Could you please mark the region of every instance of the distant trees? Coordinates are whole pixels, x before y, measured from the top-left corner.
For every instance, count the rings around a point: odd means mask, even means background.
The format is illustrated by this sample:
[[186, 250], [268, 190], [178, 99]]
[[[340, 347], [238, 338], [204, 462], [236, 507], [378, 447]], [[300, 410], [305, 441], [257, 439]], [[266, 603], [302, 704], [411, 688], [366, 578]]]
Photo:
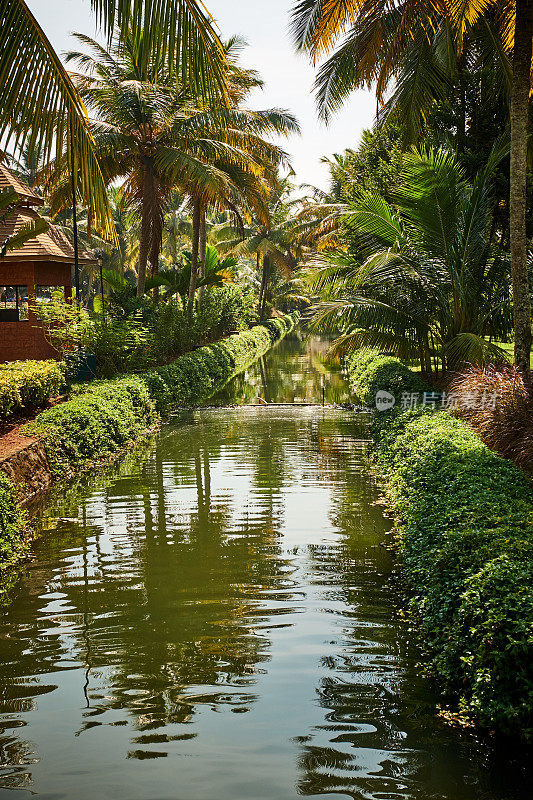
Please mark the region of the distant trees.
[[[459, 148], [467, 119], [467, 85], [461, 83], [473, 65], [467, 61], [473, 52], [479, 64], [489, 65], [485, 76], [493, 81], [492, 93], [495, 98], [503, 92], [510, 101], [510, 163], [509, 222], [515, 341], [515, 361], [522, 374], [529, 380], [531, 340], [531, 307], [527, 257], [526, 206], [527, 198], [527, 149], [533, 30], [533, 3], [529, 0], [508, 4], [496, 0], [488, 4], [479, 0], [452, 3], [441, 6], [403, 2], [393, 5], [377, 0], [359, 3], [340, 0], [324, 3], [319, 0], [299, 0], [293, 11], [293, 29], [297, 46], [308, 52], [315, 61], [325, 55], [329, 56], [319, 69], [316, 84], [319, 107], [325, 118], [340, 107], [350, 92], [363, 86], [375, 87], [379, 102], [403, 108], [402, 120], [407, 128], [420, 134], [425, 124], [428, 108], [448, 97], [453, 86], [461, 94], [457, 108], [464, 118], [458, 122], [456, 140]], [[391, 86], [393, 95], [387, 99], [385, 94]], [[490, 89], [484, 98], [490, 102]]]

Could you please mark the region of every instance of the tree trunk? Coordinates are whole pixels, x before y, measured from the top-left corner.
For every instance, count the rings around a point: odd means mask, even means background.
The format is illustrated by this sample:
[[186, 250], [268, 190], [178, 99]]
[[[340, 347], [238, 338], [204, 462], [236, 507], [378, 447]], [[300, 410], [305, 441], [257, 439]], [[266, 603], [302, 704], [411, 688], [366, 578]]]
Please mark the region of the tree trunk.
[[511, 266], [512, 276], [516, 367], [527, 382], [530, 377], [530, 354], [532, 341], [531, 324], [531, 306], [527, 259], [526, 220], [526, 195], [527, 149], [529, 97], [531, 78], [532, 43], [533, 29], [533, 0], [516, 0], [516, 13], [511, 102], [510, 222]]
[[188, 310], [189, 322], [192, 321], [197, 282], [198, 270], [199, 246], [201, 213], [201, 204], [197, 199], [193, 199], [192, 234], [191, 274], [189, 289], [189, 303]]
[[[199, 278], [205, 278], [205, 274], [207, 242], [206, 213], [204, 208], [202, 209], [200, 217], [199, 248]], [[203, 292], [203, 286], [198, 291], [198, 296], [199, 306], [202, 302]]]
[[262, 272], [262, 276], [260, 292], [258, 311], [259, 317], [261, 321], [263, 318], [266, 302], [267, 287], [268, 283], [269, 267], [269, 260], [268, 255], [264, 255], [263, 259]]
[[148, 258], [151, 247], [151, 201], [152, 179], [150, 165], [145, 161], [143, 164], [144, 175], [143, 176], [143, 192], [141, 208], [141, 228], [139, 246], [139, 260], [137, 280], [137, 297], [142, 297], [145, 292], [145, 288]]
[[[263, 278], [261, 278], [260, 289], [259, 287], [258, 305], [257, 309], [258, 317], [260, 314], [262, 301], [263, 283]], [[257, 275], [259, 275], [260, 269], [260, 255], [258, 251], [256, 254], [256, 269]]]
[[261, 318], [264, 319], [266, 314], [266, 309], [268, 294], [268, 288], [270, 276], [271, 268], [271, 263], [270, 259], [267, 255], [265, 261], [263, 265], [264, 269], [264, 287], [263, 292], [262, 305]]

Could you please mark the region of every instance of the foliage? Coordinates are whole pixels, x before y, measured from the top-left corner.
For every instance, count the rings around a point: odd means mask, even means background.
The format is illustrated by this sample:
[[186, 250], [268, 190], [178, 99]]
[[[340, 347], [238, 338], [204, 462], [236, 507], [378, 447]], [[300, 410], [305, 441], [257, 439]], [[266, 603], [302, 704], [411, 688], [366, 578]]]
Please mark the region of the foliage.
[[96, 357], [96, 374], [100, 377], [110, 378], [120, 373], [137, 371], [149, 367], [154, 358], [149, 328], [143, 324], [139, 316], [132, 316], [125, 319], [110, 319], [105, 322], [101, 320], [85, 324], [80, 332], [79, 340], [85, 352], [92, 354]]
[[10, 415], [24, 408], [30, 408], [44, 405], [49, 398], [58, 395], [64, 382], [64, 365], [54, 361], [15, 361], [0, 365], [0, 420], [4, 420]]
[[[483, 728], [533, 739], [533, 593], [533, 489], [520, 469], [489, 450], [465, 424], [444, 412], [390, 412], [377, 413], [374, 429], [376, 440], [375, 459], [386, 484], [387, 495], [398, 521], [397, 542], [404, 577], [410, 595], [409, 616], [427, 651], [426, 669], [440, 687], [449, 703], [466, 719], [475, 719]], [[350, 371], [367, 372], [363, 385], [368, 385], [381, 367], [373, 355], [362, 353], [359, 360], [353, 357]], [[397, 388], [409, 391], [411, 378]], [[397, 376], [405, 375], [402, 365], [397, 361]]]
[[[146, 51], [145, 39], [128, 30], [115, 38], [106, 49], [89, 37], [78, 34], [77, 38], [91, 53], [75, 52], [67, 54], [67, 61], [75, 61], [82, 73], [75, 77], [75, 83], [92, 116], [90, 124], [99, 163], [107, 183], [122, 181], [122, 191], [129, 207], [136, 210], [141, 221], [139, 246], [138, 293], [144, 294], [147, 261], [151, 263], [152, 277], [158, 272], [162, 241], [164, 216], [176, 187], [191, 197], [193, 206], [192, 275], [196, 276], [200, 211], [208, 204], [234, 209], [247, 204], [262, 210], [263, 181], [275, 182], [275, 165], [285, 161], [285, 153], [265, 137], [298, 131], [297, 122], [291, 115], [278, 109], [258, 112], [247, 110], [221, 100], [205, 103], [192, 91], [190, 84], [179, 85], [163, 60], [150, 58]], [[64, 189], [68, 188], [65, 174]]]
[[468, 361], [505, 360], [503, 352], [490, 342], [490, 336], [504, 340], [511, 326], [508, 258], [490, 240], [491, 217], [490, 208], [492, 173], [506, 149], [502, 144], [472, 185], [465, 179], [463, 170], [455, 157], [445, 150], [413, 152], [405, 156], [401, 180], [394, 192], [392, 205], [378, 194], [362, 191], [346, 217], [347, 236], [353, 241], [350, 250], [327, 255], [318, 261], [312, 285], [324, 298], [316, 309], [315, 322], [319, 327], [338, 328], [344, 333], [337, 345], [337, 351], [345, 353], [362, 346], [377, 347], [406, 358], [420, 358], [424, 371], [431, 374], [436, 359], [447, 369]]
[[[531, 473], [533, 469], [533, 401], [530, 390], [517, 370], [510, 367], [473, 367], [453, 377], [449, 386], [450, 392], [458, 399], [454, 414], [467, 422], [487, 446], [513, 461], [521, 467]], [[494, 402], [471, 402], [471, 398], [494, 398]]]
[[[29, 145], [30, 154], [40, 149], [49, 161], [55, 152], [56, 165], [67, 150], [72, 136], [79, 170], [81, 195], [104, 232], [112, 236], [113, 228], [104, 182], [83, 104], [71, 78], [24, 0], [5, 0], [0, 10], [0, 140]], [[118, 28], [122, 42], [127, 31], [144, 44], [144, 59], [166, 61], [167, 69], [173, 76], [192, 88], [197, 96], [207, 99], [226, 92], [225, 59], [221, 45], [202, 4], [193, 0], [167, 0], [154, 4], [136, 0], [132, 3], [122, 0], [92, 0], [92, 6], [106, 33], [110, 35]]]
[[53, 471], [56, 476], [109, 456], [135, 442], [164, 414], [174, 407], [198, 402], [207, 398], [220, 388], [235, 374], [243, 370], [295, 326], [298, 316], [294, 315], [277, 320], [269, 320], [266, 324], [182, 356], [168, 365], [137, 375], [91, 384], [68, 402], [45, 411], [24, 428], [29, 432], [44, 438], [48, 458]]
[[24, 534], [24, 529], [26, 522], [25, 514], [20, 509], [15, 488], [3, 472], [0, 472], [0, 603], [3, 599], [9, 587], [8, 580], [8, 570], [27, 553], [27, 549]]
[[83, 326], [87, 319], [86, 313], [78, 309], [77, 305], [64, 297], [63, 292], [53, 292], [49, 301], [36, 301], [32, 303], [33, 309], [42, 326], [45, 338], [52, 348], [64, 359], [66, 353], [73, 350], [80, 342]]
[[293, 187], [287, 177], [280, 182], [278, 187], [269, 191], [266, 197], [267, 211], [266, 215], [255, 215], [244, 229], [230, 228], [226, 239], [219, 243], [220, 248], [238, 258], [255, 258], [258, 272], [261, 268], [261, 276], [259, 292], [258, 313], [261, 319], [267, 318], [270, 312], [269, 305], [273, 299], [273, 279], [276, 272], [288, 278], [297, 265], [298, 255], [295, 251], [295, 240], [292, 234], [293, 222], [290, 215], [296, 200], [289, 198]]
[[417, 375], [396, 358], [370, 349], [363, 349], [358, 351], [349, 358], [347, 364], [350, 388], [361, 402], [369, 406], [373, 406], [377, 392], [383, 390], [394, 395], [397, 407], [400, 405], [402, 392], [421, 393], [429, 391], [428, 385]]
[[44, 436], [48, 459], [53, 472], [57, 475], [71, 468], [76, 468], [90, 461], [104, 460], [118, 450], [128, 446], [156, 421], [155, 409], [147, 388], [141, 378], [127, 377], [112, 381], [92, 384], [85, 392], [62, 404], [45, 411], [25, 428], [32, 433]]
[[330, 166], [331, 184], [331, 195], [335, 200], [347, 202], [356, 200], [361, 190], [376, 193], [390, 200], [394, 190], [400, 182], [405, 152], [401, 139], [402, 131], [400, 125], [390, 123], [386, 125], [378, 125], [370, 130], [364, 130], [357, 150], [348, 149], [342, 154], [323, 161]]

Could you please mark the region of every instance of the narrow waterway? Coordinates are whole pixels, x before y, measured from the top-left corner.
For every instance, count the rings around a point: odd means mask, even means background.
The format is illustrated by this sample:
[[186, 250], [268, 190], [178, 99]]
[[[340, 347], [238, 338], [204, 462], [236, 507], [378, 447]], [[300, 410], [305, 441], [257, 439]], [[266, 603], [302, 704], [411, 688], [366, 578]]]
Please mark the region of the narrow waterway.
[[391, 576], [392, 560], [382, 545], [390, 526], [375, 503], [377, 492], [365, 466], [366, 420], [342, 409], [266, 407], [261, 402], [318, 401], [324, 373], [327, 400], [345, 400], [341, 375], [326, 373], [320, 343], [293, 338], [282, 345], [216, 400], [236, 406], [206, 408], [176, 416], [154, 441], [105, 474], [83, 477], [77, 485], [54, 493], [37, 513], [42, 535], [12, 604], [0, 620], [0, 798], [34, 795], [49, 800], [260, 800], [289, 800], [303, 795], [381, 800], [526, 800], [533, 790], [523, 754], [495, 751], [472, 735], [447, 728], [435, 715], [436, 698], [415, 667], [420, 656], [394, 610], [397, 590]]

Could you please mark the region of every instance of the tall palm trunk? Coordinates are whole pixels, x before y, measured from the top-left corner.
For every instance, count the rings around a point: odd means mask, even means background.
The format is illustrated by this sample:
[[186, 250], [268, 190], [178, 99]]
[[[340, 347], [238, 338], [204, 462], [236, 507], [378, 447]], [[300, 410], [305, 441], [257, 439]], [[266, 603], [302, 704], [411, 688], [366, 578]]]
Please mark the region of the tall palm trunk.
[[268, 255], [265, 255], [263, 259], [262, 279], [260, 296], [259, 313], [260, 319], [263, 319], [265, 314], [267, 295], [268, 283], [270, 271], [270, 259]]
[[526, 229], [526, 186], [528, 115], [531, 74], [533, 24], [533, 0], [516, 0], [516, 12], [511, 103], [511, 151], [510, 174], [510, 232], [515, 341], [515, 361], [517, 368], [527, 381], [530, 377], [530, 354], [532, 341], [530, 289], [528, 275]]
[[152, 237], [152, 204], [153, 182], [153, 166], [148, 158], [143, 159], [143, 189], [141, 209], [141, 226], [139, 246], [139, 259], [137, 281], [137, 296], [140, 297], [144, 295], [145, 291], [148, 257], [151, 249]]
[[[159, 260], [162, 248], [163, 232], [163, 210], [159, 198], [159, 183], [157, 178], [154, 174], [153, 185], [153, 199], [154, 203], [152, 211], [151, 233], [150, 266], [151, 277], [156, 278], [159, 272]], [[157, 303], [159, 300], [159, 288], [155, 287], [153, 291], [153, 298]]]
[[193, 198], [192, 232], [191, 274], [189, 288], [189, 299], [188, 310], [189, 322], [192, 321], [197, 282], [198, 272], [199, 246], [201, 219], [201, 203], [197, 198]]
[[[199, 245], [199, 276], [201, 279], [205, 278], [206, 257], [207, 243], [207, 238], [206, 215], [205, 208], [202, 208], [200, 222]], [[199, 305], [201, 305], [202, 301], [204, 287], [200, 287], [198, 291], [198, 297]]]

